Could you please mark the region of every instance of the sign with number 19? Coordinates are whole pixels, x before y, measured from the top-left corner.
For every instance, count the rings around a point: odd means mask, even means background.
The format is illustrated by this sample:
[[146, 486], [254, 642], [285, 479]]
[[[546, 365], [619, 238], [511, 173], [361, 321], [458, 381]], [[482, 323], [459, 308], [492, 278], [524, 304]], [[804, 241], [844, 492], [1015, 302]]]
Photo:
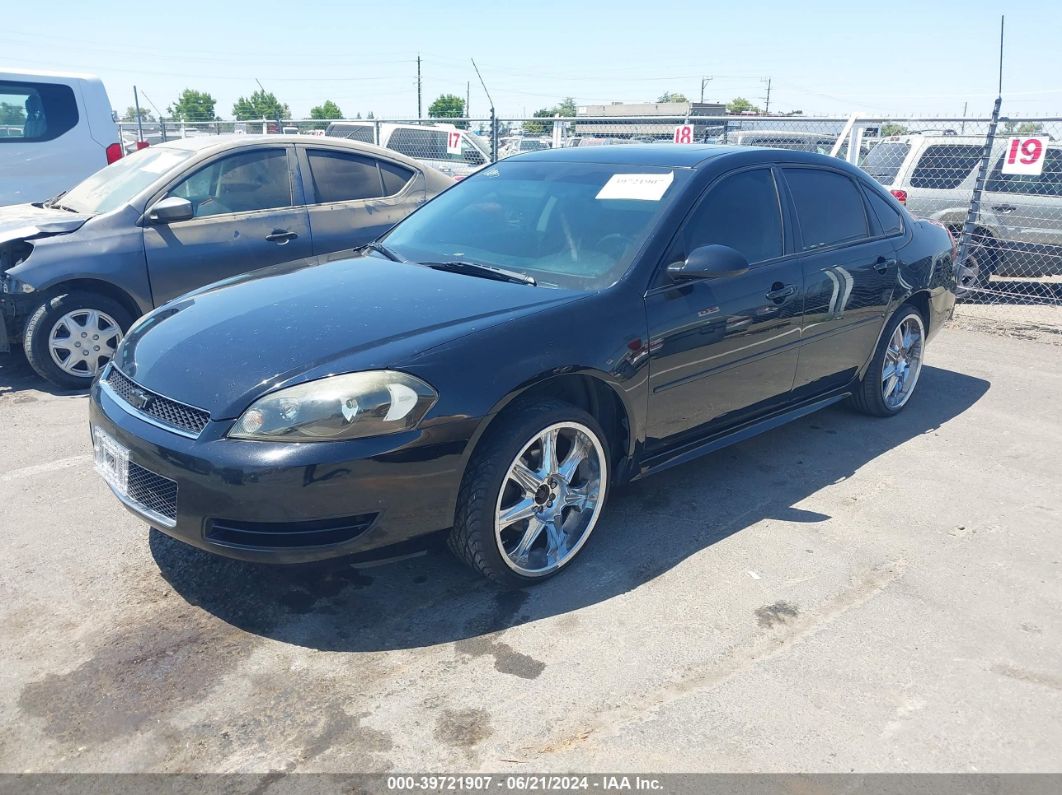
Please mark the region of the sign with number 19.
[[1044, 137], [1011, 137], [1008, 142], [1003, 161], [1002, 173], [1007, 174], [1030, 175], [1040, 175], [1043, 170], [1047, 148], [1048, 139]]

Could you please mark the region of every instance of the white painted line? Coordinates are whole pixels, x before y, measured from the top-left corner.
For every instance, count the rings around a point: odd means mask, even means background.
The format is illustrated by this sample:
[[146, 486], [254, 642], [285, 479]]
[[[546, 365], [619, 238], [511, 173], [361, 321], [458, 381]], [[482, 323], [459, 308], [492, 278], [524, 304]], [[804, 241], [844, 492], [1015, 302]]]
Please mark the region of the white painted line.
[[747, 570], [747, 574], [754, 579], [758, 580], [762, 578], [759, 574], [752, 570]]
[[68, 458], [62, 459], [47, 463], [35, 465], [14, 470], [0, 475], [0, 484], [32, 476], [79, 466], [89, 466], [92, 460], [92, 455], [79, 455]]

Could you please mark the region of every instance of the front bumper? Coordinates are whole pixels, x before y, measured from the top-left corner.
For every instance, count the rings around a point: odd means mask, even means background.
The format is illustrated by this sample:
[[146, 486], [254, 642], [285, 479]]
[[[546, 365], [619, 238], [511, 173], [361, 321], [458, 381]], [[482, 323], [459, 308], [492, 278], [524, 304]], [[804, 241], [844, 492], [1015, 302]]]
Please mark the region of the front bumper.
[[350, 441], [314, 443], [279, 443], [246, 441], [224, 438], [232, 421], [210, 421], [197, 439], [187, 438], [144, 420], [96, 381], [90, 394], [90, 422], [129, 450], [129, 466], [174, 483], [173, 506], [156, 504], [157, 488], [141, 492], [149, 497], [120, 499], [130, 511], [164, 533], [199, 548], [225, 556], [257, 562], [296, 563], [349, 555], [403, 542], [451, 526], [464, 463], [464, 454], [474, 423], [466, 421], [443, 422], [403, 434]]

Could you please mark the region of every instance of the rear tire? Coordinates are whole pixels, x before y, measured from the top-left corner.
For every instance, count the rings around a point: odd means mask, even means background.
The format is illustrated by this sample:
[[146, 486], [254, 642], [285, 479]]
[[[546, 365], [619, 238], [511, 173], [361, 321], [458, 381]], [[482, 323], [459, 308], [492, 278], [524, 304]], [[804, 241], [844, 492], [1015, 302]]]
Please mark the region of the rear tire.
[[849, 402], [852, 407], [864, 414], [880, 417], [889, 417], [899, 413], [907, 404], [914, 391], [921, 371], [926, 343], [925, 322], [919, 310], [911, 304], [903, 304], [886, 325], [870, 364]]
[[503, 587], [518, 588], [545, 580], [567, 567], [583, 548], [596, 525], [606, 499], [611, 459], [606, 434], [593, 416], [571, 404], [554, 399], [517, 408], [498, 420], [473, 455], [460, 488], [454, 525], [447, 542], [456, 556], [482, 575]]
[[64, 389], [87, 389], [94, 378], [111, 359], [118, 344], [133, 321], [129, 312], [117, 301], [97, 293], [78, 291], [51, 297], [31, 314], [23, 332], [23, 346], [30, 365], [41, 377]]

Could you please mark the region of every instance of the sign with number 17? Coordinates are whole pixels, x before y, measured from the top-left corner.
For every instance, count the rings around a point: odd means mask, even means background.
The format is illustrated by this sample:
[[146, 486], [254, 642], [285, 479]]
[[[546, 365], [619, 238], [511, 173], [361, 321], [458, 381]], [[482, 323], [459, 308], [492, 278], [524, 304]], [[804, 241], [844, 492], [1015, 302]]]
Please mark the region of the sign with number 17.
[[461, 153], [461, 131], [449, 131], [447, 139], [447, 154], [460, 155]]
[[1047, 150], [1048, 138], [1044, 137], [1011, 137], [1008, 142], [1003, 161], [1002, 173], [1009, 174], [1039, 176], [1043, 170]]

